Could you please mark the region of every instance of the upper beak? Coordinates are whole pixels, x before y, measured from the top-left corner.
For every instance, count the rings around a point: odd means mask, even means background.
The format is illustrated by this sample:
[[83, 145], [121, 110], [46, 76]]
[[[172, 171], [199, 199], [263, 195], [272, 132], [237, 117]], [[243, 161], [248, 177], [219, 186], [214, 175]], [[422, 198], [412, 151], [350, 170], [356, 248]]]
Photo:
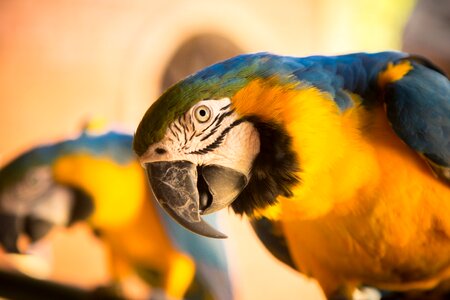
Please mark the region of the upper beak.
[[246, 176], [241, 173], [226, 167], [214, 165], [199, 167], [192, 163], [187, 161], [161, 161], [159, 162], [146, 163], [146, 167], [149, 181], [156, 199], [165, 210], [169, 214], [180, 224], [186, 228], [198, 234], [209, 237], [218, 238], [226, 238], [227, 236], [213, 228], [200, 217], [199, 215], [216, 211], [229, 205], [245, 187], [247, 182]]

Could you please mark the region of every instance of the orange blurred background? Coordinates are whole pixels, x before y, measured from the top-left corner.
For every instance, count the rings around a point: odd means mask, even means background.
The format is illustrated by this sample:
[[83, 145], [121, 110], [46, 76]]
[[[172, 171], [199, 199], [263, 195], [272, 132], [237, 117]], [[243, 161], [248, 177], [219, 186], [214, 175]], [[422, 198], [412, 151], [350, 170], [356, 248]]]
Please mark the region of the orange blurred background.
[[[412, 0], [389, 1], [347, 0], [340, 1], [326, 0], [269, 1], [255, 0], [206, 1], [82, 0], [77, 1], [69, 0], [3, 0], [0, 7], [0, 166], [19, 152], [35, 144], [77, 134], [83, 121], [93, 117], [103, 117], [120, 127], [133, 132], [144, 112], [161, 91], [170, 61], [184, 43], [197, 36], [210, 35], [223, 38], [243, 52], [267, 51], [289, 55], [334, 54], [355, 51], [374, 51], [400, 48], [402, 30], [414, 4]], [[322, 299], [322, 295], [315, 282], [295, 273], [273, 259], [256, 238], [248, 225], [231, 213], [225, 215], [225, 224], [229, 238], [227, 242], [232, 261], [233, 276], [236, 286], [237, 299]], [[103, 245], [93, 236], [85, 225], [78, 225], [72, 228], [56, 231], [46, 241], [50, 243], [48, 259], [51, 267], [46, 277], [59, 281], [83, 287], [93, 287], [108, 281]], [[207, 39], [202, 51], [209, 51]]]

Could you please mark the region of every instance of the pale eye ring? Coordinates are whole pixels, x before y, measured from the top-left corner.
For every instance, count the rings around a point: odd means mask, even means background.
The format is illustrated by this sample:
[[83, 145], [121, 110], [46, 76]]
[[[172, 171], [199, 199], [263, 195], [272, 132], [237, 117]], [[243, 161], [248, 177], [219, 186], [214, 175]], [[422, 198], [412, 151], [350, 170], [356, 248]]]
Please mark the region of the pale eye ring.
[[211, 117], [211, 111], [209, 107], [205, 105], [199, 105], [194, 111], [194, 115], [197, 121], [201, 123], [204, 123], [208, 121]]

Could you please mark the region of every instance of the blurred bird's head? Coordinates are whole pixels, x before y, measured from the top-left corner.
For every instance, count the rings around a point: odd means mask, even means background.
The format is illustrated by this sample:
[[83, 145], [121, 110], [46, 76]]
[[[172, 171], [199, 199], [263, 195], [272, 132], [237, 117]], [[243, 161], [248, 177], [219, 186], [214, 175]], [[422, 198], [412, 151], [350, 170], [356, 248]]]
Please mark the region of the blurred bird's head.
[[[294, 115], [288, 99], [298, 96], [299, 84], [292, 72], [302, 66], [289, 58], [263, 54], [242, 55], [212, 66], [179, 82], [167, 90], [147, 111], [137, 129], [134, 140], [134, 149], [146, 169], [152, 189], [158, 201], [172, 217], [185, 227], [204, 236], [225, 237], [201, 219], [201, 215], [211, 213], [231, 205], [236, 213], [251, 215], [276, 203], [278, 196], [290, 197], [292, 186], [298, 182], [299, 163], [292, 147], [292, 141], [288, 126]], [[283, 97], [287, 101], [276, 101]]]
[[[97, 203], [93, 191], [94, 187], [99, 186], [100, 182], [92, 182], [94, 174], [105, 174], [100, 171], [94, 171], [97, 166], [94, 162], [107, 160], [112, 161], [114, 165], [126, 164], [135, 161], [131, 149], [131, 136], [111, 132], [107, 134], [96, 136], [89, 135], [84, 133], [76, 139], [63, 141], [58, 143], [36, 147], [22, 154], [0, 169], [0, 243], [7, 252], [19, 252], [17, 241], [20, 235], [24, 234], [29, 237], [32, 243], [39, 240], [55, 226], [68, 226], [79, 220], [98, 215], [102, 215], [101, 211], [93, 214], [94, 209], [103, 209], [106, 205]], [[106, 181], [111, 177], [105, 177]], [[113, 185], [117, 182], [109, 182]]]
[[91, 212], [92, 206], [91, 201], [82, 191], [75, 188], [58, 184], [54, 179], [52, 165], [58, 156], [57, 146], [45, 146], [33, 149], [21, 155], [0, 170], [0, 243], [7, 252], [18, 253], [17, 240], [22, 233], [28, 236], [32, 242], [39, 240], [55, 226], [66, 226], [86, 217]]

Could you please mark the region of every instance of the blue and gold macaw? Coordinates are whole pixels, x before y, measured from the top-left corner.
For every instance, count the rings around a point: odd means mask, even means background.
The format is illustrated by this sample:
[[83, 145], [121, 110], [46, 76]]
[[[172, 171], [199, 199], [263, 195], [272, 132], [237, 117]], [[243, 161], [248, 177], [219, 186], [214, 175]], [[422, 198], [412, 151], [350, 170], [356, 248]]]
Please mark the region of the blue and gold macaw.
[[33, 241], [40, 239], [55, 225], [71, 225], [75, 220], [86, 219], [109, 248], [111, 253], [110, 264], [113, 280], [120, 285], [121, 280], [133, 273], [139, 275], [150, 285], [163, 293], [169, 299], [232, 299], [233, 291], [227, 269], [227, 262], [223, 243], [198, 236], [180, 227], [164, 214], [154, 200], [148, 185], [146, 175], [132, 151], [132, 135], [115, 132], [99, 135], [91, 135], [85, 132], [77, 138], [35, 148], [21, 155], [0, 170], [0, 242], [8, 252], [18, 252], [17, 239], [20, 234], [25, 234]]
[[208, 214], [229, 206], [237, 213], [249, 216], [258, 235], [269, 250], [277, 257], [301, 272], [316, 279], [328, 299], [351, 299], [355, 288], [366, 285], [393, 291], [429, 290], [450, 280], [450, 119], [450, 86], [448, 78], [437, 68], [425, 59], [398, 52], [360, 53], [338, 56], [287, 57], [261, 53], [238, 56], [207, 68], [179, 82], [167, 90], [146, 112], [135, 134], [134, 149], [147, 172], [155, 196], [168, 213], [182, 225], [202, 235], [219, 238], [226, 237], [202, 219], [201, 215]]

